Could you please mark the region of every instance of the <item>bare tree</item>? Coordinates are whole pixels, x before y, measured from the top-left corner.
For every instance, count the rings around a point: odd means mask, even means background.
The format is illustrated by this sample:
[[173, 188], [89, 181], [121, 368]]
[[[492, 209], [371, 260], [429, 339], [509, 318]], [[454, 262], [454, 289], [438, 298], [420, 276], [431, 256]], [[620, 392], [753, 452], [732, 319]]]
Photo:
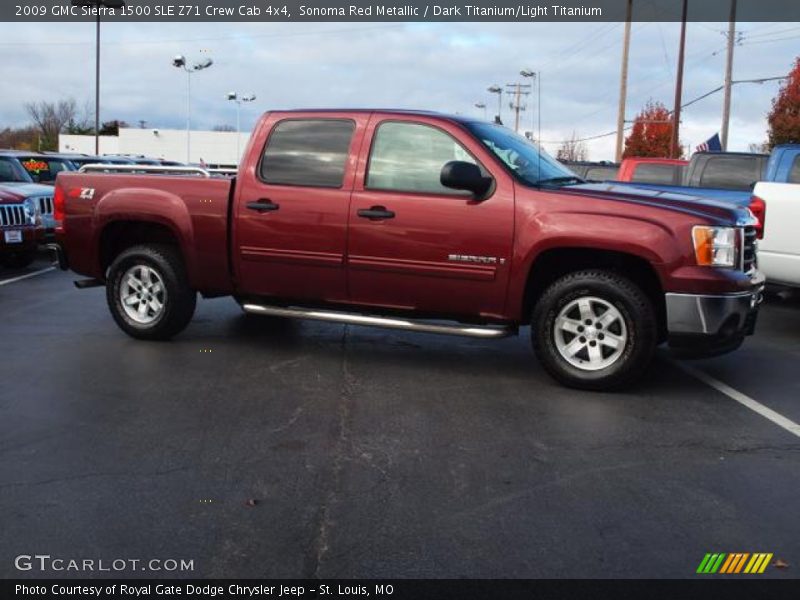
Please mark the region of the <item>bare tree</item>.
[[57, 149], [59, 135], [70, 122], [74, 122], [77, 112], [77, 105], [75, 100], [71, 98], [52, 102], [45, 101], [26, 103], [25, 108], [39, 132], [41, 149], [45, 150], [52, 149]]
[[760, 143], [750, 143], [748, 146], [750, 153], [769, 153], [770, 150], [768, 142], [762, 142]]
[[585, 161], [588, 157], [588, 151], [584, 142], [580, 141], [575, 131], [573, 131], [571, 138], [563, 142], [557, 151], [557, 159], [565, 161]]

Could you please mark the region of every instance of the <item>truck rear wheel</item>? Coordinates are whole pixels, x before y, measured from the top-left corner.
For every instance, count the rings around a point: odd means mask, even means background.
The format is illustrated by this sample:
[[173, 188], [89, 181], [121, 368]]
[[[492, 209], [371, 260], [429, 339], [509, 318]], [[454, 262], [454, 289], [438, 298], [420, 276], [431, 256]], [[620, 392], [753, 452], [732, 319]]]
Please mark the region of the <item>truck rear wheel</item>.
[[167, 245], [145, 245], [128, 248], [115, 259], [110, 267], [106, 289], [108, 303], [113, 317], [120, 328], [134, 338], [149, 340], [166, 340], [181, 332], [190, 322], [196, 306], [196, 293], [189, 286], [182, 258], [177, 250]]
[[554, 378], [565, 385], [579, 389], [602, 390], [619, 388], [631, 383], [643, 374], [653, 355], [657, 338], [657, 325], [654, 308], [646, 294], [633, 282], [615, 272], [600, 270], [586, 270], [565, 275], [553, 283], [540, 298], [533, 311], [531, 327], [533, 348], [545, 370]]

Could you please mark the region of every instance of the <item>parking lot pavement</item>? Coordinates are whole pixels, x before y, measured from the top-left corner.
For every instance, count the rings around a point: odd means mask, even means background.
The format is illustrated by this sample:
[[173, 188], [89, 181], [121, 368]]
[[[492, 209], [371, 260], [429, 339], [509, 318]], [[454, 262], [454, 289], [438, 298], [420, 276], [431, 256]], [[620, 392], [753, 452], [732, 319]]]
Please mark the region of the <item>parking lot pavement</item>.
[[[105, 306], [104, 289], [75, 290], [71, 275], [54, 270], [0, 287], [0, 380], [0, 577], [41, 576], [14, 570], [13, 556], [41, 553], [67, 558], [193, 559], [195, 571], [168, 576], [292, 577], [691, 577], [705, 552], [771, 552], [791, 565], [788, 569], [769, 568], [765, 577], [796, 577], [800, 563], [800, 477], [800, 439], [683, 371], [662, 352], [642, 385], [623, 394], [568, 391], [551, 381], [532, 358], [526, 329], [521, 337], [493, 342], [244, 316], [229, 298], [201, 302], [192, 326], [171, 343], [142, 343], [126, 337], [115, 326]], [[788, 301], [764, 306], [758, 332], [739, 353], [693, 365], [797, 422], [800, 304]]]

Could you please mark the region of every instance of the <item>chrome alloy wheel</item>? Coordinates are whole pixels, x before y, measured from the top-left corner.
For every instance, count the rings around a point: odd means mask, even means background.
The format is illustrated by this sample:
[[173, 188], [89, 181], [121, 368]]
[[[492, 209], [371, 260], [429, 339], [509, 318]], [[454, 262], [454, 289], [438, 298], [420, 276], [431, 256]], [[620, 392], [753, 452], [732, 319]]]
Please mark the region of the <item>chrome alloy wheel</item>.
[[612, 366], [622, 355], [628, 343], [628, 333], [623, 315], [614, 305], [598, 297], [586, 296], [571, 301], [562, 309], [554, 322], [553, 331], [556, 347], [561, 356], [571, 365], [584, 371], [596, 371]]
[[156, 270], [146, 265], [139, 264], [132, 267], [125, 272], [120, 283], [119, 298], [126, 315], [132, 320], [140, 324], [150, 324], [159, 318], [163, 312], [166, 301], [166, 290], [161, 277]]

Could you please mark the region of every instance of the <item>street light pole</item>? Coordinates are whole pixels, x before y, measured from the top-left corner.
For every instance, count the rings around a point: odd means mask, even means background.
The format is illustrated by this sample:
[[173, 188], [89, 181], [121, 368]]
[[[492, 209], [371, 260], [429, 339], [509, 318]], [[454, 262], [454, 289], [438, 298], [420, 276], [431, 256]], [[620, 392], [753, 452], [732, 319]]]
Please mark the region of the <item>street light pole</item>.
[[187, 164], [191, 164], [191, 77], [192, 73], [206, 69], [213, 65], [213, 60], [209, 58], [190, 67], [185, 56], [177, 54], [174, 58], [172, 63], [174, 67], [183, 69], [187, 74], [187, 151], [186, 160]]
[[126, 5], [125, 0], [71, 0], [71, 6], [76, 7], [93, 7], [96, 11], [96, 42], [95, 87], [95, 126], [94, 130], [95, 138], [95, 154], [99, 156], [100, 104], [100, 70], [101, 38], [100, 24], [101, 20], [101, 8], [116, 9], [123, 9]]
[[[531, 78], [532, 84], [539, 85], [537, 72], [531, 69], [526, 68], [520, 71], [520, 75], [525, 78]], [[534, 112], [531, 108], [531, 139], [534, 135]], [[541, 107], [537, 105], [537, 110], [540, 110]]]
[[486, 90], [489, 92], [498, 95], [498, 108], [497, 121], [500, 125], [502, 122], [501, 114], [502, 108], [502, 100], [503, 88], [498, 85], [492, 85]]
[[475, 108], [482, 109], [483, 111], [484, 120], [487, 120], [487, 108], [486, 104], [482, 102], [479, 102], [474, 104]]
[[237, 143], [236, 160], [237, 164], [239, 162], [241, 153], [240, 144], [240, 114], [241, 104], [244, 103], [252, 102], [257, 99], [255, 94], [250, 94], [243, 96], [240, 98], [237, 92], [233, 91], [227, 94], [227, 99], [236, 103], [237, 108], [236, 111], [236, 139]]

